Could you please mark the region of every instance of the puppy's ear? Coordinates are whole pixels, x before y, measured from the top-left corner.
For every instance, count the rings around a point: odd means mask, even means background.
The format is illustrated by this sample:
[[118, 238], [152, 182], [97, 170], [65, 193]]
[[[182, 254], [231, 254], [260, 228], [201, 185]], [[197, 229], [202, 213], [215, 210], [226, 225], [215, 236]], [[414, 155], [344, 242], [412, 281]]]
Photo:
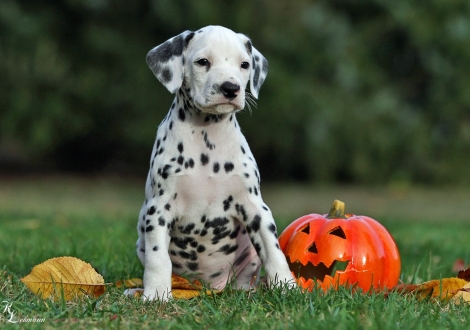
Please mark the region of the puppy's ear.
[[252, 95], [258, 99], [259, 91], [266, 78], [268, 71], [268, 62], [264, 56], [257, 50], [253, 47], [252, 61], [252, 65], [250, 75], [250, 87]]
[[175, 93], [182, 85], [184, 78], [184, 53], [195, 33], [188, 30], [170, 39], [149, 51], [146, 58], [147, 63], [154, 74], [157, 78], [171, 93]]
[[248, 53], [252, 56], [252, 63], [250, 69], [250, 87], [251, 93], [257, 100], [259, 93], [259, 91], [266, 78], [268, 71], [268, 63], [266, 59], [256, 48], [252, 46], [251, 40], [243, 34], [238, 34], [244, 43]]

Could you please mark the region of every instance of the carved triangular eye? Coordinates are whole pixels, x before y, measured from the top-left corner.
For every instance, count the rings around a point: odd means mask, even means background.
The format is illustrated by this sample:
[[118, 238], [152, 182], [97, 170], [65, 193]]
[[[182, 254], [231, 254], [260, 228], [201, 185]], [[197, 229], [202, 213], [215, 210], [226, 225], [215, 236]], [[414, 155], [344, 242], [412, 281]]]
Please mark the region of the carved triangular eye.
[[318, 252], [315, 242], [308, 248], [308, 251], [312, 253], [316, 253], [317, 254]]
[[341, 227], [337, 227], [335, 228], [329, 232], [329, 234], [337, 236], [341, 238], [346, 239], [346, 236], [342, 228]]
[[310, 234], [310, 224], [306, 224], [308, 225], [302, 229], [301, 232], [303, 232], [307, 234]]

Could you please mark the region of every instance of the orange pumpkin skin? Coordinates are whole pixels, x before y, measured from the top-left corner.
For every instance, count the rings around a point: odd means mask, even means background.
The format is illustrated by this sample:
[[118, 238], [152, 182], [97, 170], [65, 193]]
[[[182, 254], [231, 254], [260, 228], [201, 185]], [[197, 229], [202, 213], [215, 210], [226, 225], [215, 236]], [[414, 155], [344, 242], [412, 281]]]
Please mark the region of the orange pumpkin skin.
[[[370, 217], [344, 214], [344, 203], [336, 201], [329, 215], [310, 214], [297, 219], [286, 228], [279, 237], [279, 244], [286, 257], [290, 267], [300, 286], [310, 290], [316, 285], [325, 290], [335, 288], [339, 285], [352, 285], [368, 292], [371, 288], [376, 291], [395, 286], [399, 280], [401, 265], [398, 249], [392, 237], [382, 225]], [[336, 262], [347, 262], [346, 268], [331, 274]]]

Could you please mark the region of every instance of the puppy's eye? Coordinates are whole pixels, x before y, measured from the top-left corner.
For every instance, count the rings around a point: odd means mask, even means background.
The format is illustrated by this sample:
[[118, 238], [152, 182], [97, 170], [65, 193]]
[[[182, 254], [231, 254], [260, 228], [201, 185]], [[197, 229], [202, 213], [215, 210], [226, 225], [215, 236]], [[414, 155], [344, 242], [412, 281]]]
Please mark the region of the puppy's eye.
[[209, 66], [209, 61], [207, 59], [203, 58], [198, 60], [197, 59], [196, 63], [201, 66]]
[[244, 69], [248, 69], [250, 65], [248, 62], [242, 62], [241, 64], [241, 68]]

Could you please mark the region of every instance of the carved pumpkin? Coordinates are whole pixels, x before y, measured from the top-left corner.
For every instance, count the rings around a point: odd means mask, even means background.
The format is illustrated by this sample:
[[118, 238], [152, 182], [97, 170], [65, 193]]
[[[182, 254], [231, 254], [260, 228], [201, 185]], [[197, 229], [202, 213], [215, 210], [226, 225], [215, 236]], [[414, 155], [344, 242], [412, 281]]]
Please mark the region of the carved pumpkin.
[[297, 219], [284, 230], [279, 238], [280, 247], [286, 256], [290, 268], [301, 287], [311, 290], [316, 285], [326, 290], [332, 287], [336, 289], [338, 285], [353, 285], [365, 291], [391, 288], [397, 284], [399, 279], [401, 264], [398, 250], [392, 237], [382, 225], [370, 217], [345, 214], [343, 202], [335, 200], [328, 215], [310, 214]]

